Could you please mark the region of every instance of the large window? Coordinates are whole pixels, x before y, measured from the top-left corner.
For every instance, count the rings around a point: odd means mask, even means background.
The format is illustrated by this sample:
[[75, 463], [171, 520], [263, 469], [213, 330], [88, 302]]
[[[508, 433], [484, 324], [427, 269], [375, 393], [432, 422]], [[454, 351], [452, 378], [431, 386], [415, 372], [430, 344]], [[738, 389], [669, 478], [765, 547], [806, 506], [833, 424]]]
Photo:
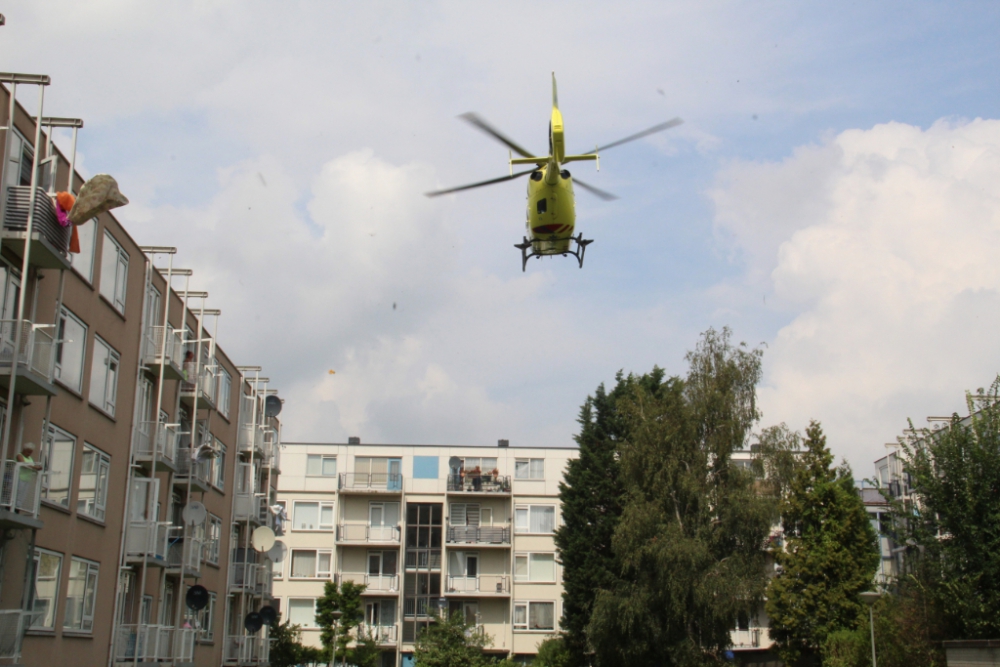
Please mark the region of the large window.
[[551, 534], [555, 529], [555, 507], [550, 505], [518, 505], [515, 509], [515, 528], [517, 533]]
[[32, 146], [18, 130], [14, 129], [10, 136], [10, 151], [8, 157], [8, 163], [4, 171], [8, 185], [17, 186], [26, 186], [31, 184], [31, 169], [33, 161], [34, 151]]
[[337, 461], [336, 456], [318, 455], [307, 455], [306, 476], [322, 476], [335, 477], [337, 474]]
[[98, 225], [97, 218], [94, 218], [87, 223], [77, 226], [77, 230], [80, 246], [80, 253], [70, 253], [71, 266], [89, 283], [93, 283], [93, 267], [96, 233]]
[[290, 578], [330, 579], [332, 571], [332, 550], [310, 550], [292, 549], [291, 558]]
[[288, 603], [288, 620], [291, 624], [306, 628], [312, 628], [317, 627], [315, 617], [316, 613], [315, 606], [315, 599], [289, 598]]
[[514, 602], [514, 621], [513, 626], [515, 630], [542, 631], [551, 631], [555, 630], [554, 619], [554, 602], [534, 601]]
[[515, 562], [514, 577], [515, 581], [534, 582], [555, 582], [555, 559], [553, 553], [527, 553], [515, 555]]
[[94, 341], [89, 402], [113, 417], [115, 413], [117, 386], [120, 362], [120, 354], [99, 337], [95, 337]]
[[490, 474], [498, 468], [498, 459], [495, 457], [463, 457], [462, 464], [467, 474], [477, 469], [484, 474]]
[[109, 232], [105, 229], [102, 256], [100, 286], [100, 294], [111, 303], [117, 311], [124, 314], [125, 306], [126, 290], [129, 256]]
[[531, 459], [515, 459], [515, 479], [544, 479], [544, 459], [538, 458]]
[[42, 549], [36, 547], [34, 557], [34, 596], [32, 628], [41, 629], [54, 629], [62, 560], [62, 554]]
[[78, 393], [82, 391], [83, 368], [87, 336], [87, 325], [63, 306], [61, 310], [56, 334], [55, 377], [63, 384]]
[[218, 391], [217, 404], [219, 412], [228, 419], [230, 414], [231, 392], [232, 379], [229, 373], [226, 369], [222, 368], [220, 363], [218, 379]]
[[104, 522], [107, 497], [110, 466], [110, 457], [91, 445], [84, 445], [77, 504], [77, 512]]
[[42, 488], [42, 498], [50, 502], [58, 504], [68, 508], [70, 498], [76, 440], [75, 436], [50, 424], [49, 436], [43, 444], [42, 451], [42, 462], [44, 474]]
[[306, 530], [329, 531], [334, 529], [334, 507], [332, 502], [308, 502], [296, 501], [293, 506], [293, 530]]
[[99, 563], [74, 557], [71, 561], [64, 622], [64, 629], [85, 632], [91, 632], [93, 628], [93, 620], [98, 579]]
[[213, 462], [214, 469], [213, 480], [213, 485], [221, 491], [225, 489], [226, 451], [226, 446], [217, 439], [215, 439], [217, 455]]

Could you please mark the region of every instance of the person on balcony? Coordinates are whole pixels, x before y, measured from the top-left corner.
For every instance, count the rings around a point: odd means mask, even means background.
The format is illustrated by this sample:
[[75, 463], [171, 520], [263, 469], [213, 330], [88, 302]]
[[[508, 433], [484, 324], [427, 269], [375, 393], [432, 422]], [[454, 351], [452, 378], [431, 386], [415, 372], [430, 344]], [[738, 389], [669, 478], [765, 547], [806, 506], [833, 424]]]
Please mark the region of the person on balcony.
[[19, 470], [19, 479], [16, 508], [21, 509], [30, 509], [25, 507], [29, 502], [34, 488], [33, 484], [37, 473], [42, 470], [42, 465], [33, 461], [34, 444], [30, 442], [23, 444], [21, 452], [16, 457], [16, 461], [22, 465]]

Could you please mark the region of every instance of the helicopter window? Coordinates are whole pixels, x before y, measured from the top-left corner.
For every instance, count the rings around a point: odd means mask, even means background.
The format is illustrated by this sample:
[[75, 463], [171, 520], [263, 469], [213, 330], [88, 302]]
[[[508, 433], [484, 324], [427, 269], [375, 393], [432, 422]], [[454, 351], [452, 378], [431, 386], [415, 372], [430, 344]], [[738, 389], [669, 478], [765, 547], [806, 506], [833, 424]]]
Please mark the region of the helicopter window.
[[546, 213], [547, 209], [547, 199], [543, 198], [537, 201], [536, 207], [537, 213], [541, 214]]
[[531, 174], [530, 178], [535, 181], [541, 181], [543, 177], [541, 171], [533, 171]]

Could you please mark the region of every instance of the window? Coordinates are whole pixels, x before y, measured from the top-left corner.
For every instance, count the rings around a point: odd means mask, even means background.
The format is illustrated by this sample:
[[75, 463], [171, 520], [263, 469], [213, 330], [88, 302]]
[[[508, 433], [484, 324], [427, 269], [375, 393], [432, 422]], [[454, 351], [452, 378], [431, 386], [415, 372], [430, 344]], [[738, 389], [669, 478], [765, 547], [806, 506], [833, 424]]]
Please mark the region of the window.
[[99, 337], [95, 336], [90, 386], [90, 403], [110, 415], [114, 417], [120, 358], [120, 354]]
[[332, 550], [307, 550], [293, 549], [289, 578], [330, 579], [332, 570]]
[[554, 622], [554, 602], [528, 601], [530, 602], [514, 602], [514, 621], [513, 626], [515, 630], [542, 631], [551, 631], [555, 629]]
[[204, 555], [207, 562], [214, 564], [218, 564], [221, 545], [222, 525], [222, 519], [210, 513], [208, 520], [207, 539], [204, 546]]
[[213, 478], [213, 485], [221, 491], [224, 490], [226, 465], [226, 446], [216, 439], [216, 446], [217, 456], [213, 462], [214, 471]]
[[450, 526], [477, 526], [481, 525], [481, 509], [479, 504], [452, 503], [449, 519]]
[[293, 530], [334, 530], [334, 508], [332, 502], [295, 502], [293, 506]]
[[467, 473], [479, 468], [482, 473], [489, 474], [498, 467], [498, 461], [496, 457], [466, 457], [462, 459], [462, 465]]
[[553, 533], [555, 528], [555, 507], [535, 505], [530, 506], [520, 505], [515, 508], [515, 528], [517, 533], [526, 533], [549, 534]]
[[77, 512], [104, 522], [108, 487], [110, 464], [110, 457], [91, 445], [85, 443], [84, 447], [80, 477], [77, 506]]
[[537, 459], [515, 459], [515, 479], [544, 479], [544, 459], [539, 458]]
[[220, 366], [218, 378], [218, 394], [217, 403], [219, 411], [222, 415], [228, 419], [230, 414], [231, 392], [232, 379], [228, 371]]
[[76, 440], [75, 436], [54, 426], [50, 425], [49, 435], [42, 447], [42, 463], [44, 475], [42, 485], [42, 498], [50, 502], [58, 504], [68, 508], [70, 495]]
[[54, 629], [62, 560], [61, 554], [36, 547], [34, 557], [34, 604], [32, 609], [34, 613], [31, 627], [41, 629]]
[[110, 302], [118, 312], [124, 313], [125, 307], [126, 288], [129, 256], [110, 233], [105, 229], [100, 282], [100, 294]]
[[[204, 642], [210, 642], [214, 640], [214, 631], [213, 627], [215, 618], [216, 600], [216, 593], [210, 591], [208, 603], [203, 609], [197, 611], [189, 609], [185, 604], [184, 611], [184, 619], [192, 627], [196, 629], [197, 639]], [[171, 619], [170, 624], [174, 623]]]
[[4, 170], [8, 185], [17, 186], [27, 186], [31, 184], [31, 167], [33, 162], [34, 152], [33, 147], [16, 128], [10, 135], [10, 149], [7, 166]]
[[77, 230], [80, 246], [80, 253], [70, 253], [71, 266], [89, 283], [93, 283], [93, 267], [96, 233], [98, 225], [97, 218], [93, 218], [90, 222], [77, 226]]
[[300, 626], [304, 628], [312, 628], [317, 627], [315, 617], [316, 613], [315, 608], [315, 599], [296, 599], [290, 598], [288, 601], [288, 620], [291, 624]]
[[98, 579], [99, 563], [74, 557], [71, 561], [64, 624], [64, 629], [86, 632], [91, 632], [93, 628], [93, 619]]
[[307, 459], [306, 476], [330, 476], [335, 477], [337, 474], [337, 462], [335, 456], [319, 455], [307, 455]]
[[438, 479], [438, 456], [413, 456], [413, 478], [418, 479]]
[[555, 564], [554, 553], [528, 553], [515, 555], [514, 580], [528, 582], [555, 582]]
[[82, 391], [83, 368], [87, 335], [87, 325], [67, 309], [63, 307], [60, 312], [56, 335], [55, 376], [61, 383], [78, 393]]

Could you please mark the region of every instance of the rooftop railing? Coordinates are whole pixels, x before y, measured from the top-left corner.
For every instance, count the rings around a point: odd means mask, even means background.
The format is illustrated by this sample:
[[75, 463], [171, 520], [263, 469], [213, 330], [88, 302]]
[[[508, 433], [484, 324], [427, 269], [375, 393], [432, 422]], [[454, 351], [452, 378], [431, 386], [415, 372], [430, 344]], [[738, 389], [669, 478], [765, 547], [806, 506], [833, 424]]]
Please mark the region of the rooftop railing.
[[34, 468], [35, 464], [22, 463], [11, 460], [5, 461], [3, 480], [0, 489], [0, 507], [9, 511], [23, 514], [33, 519], [38, 519], [40, 494], [43, 472]]

